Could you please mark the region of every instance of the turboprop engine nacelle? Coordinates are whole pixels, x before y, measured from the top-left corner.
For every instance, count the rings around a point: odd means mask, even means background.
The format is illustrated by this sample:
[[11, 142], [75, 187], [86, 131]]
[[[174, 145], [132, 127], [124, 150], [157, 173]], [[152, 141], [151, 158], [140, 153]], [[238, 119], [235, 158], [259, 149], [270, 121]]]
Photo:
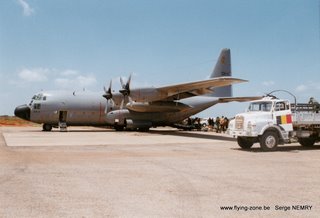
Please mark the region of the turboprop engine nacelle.
[[106, 122], [110, 125], [119, 125], [124, 126], [125, 124], [125, 120], [129, 117], [130, 113], [129, 110], [125, 109], [120, 109], [122, 110], [115, 110], [108, 113], [107, 112], [106, 118]]
[[129, 129], [150, 129], [148, 128], [152, 127], [152, 123], [149, 121], [135, 120], [127, 119], [126, 122], [126, 128]]
[[129, 103], [125, 106], [132, 111], [141, 112], [177, 112], [185, 110], [190, 108], [190, 106], [177, 102], [168, 102], [165, 101], [161, 102], [135, 102]]
[[136, 119], [131, 119], [129, 115], [130, 115], [130, 111], [126, 109], [121, 109], [123, 110], [117, 110], [109, 112], [106, 119], [108, 124], [113, 126], [124, 127], [127, 129], [138, 129], [142, 130], [149, 129], [151, 126], [152, 128], [152, 122], [150, 121]]

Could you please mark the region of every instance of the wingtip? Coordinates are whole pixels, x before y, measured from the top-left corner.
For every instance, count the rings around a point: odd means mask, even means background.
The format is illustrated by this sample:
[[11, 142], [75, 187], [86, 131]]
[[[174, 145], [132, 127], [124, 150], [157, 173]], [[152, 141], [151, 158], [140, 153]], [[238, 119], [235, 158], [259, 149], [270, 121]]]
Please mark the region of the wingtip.
[[210, 79], [215, 79], [222, 80], [220, 79], [228, 80], [232, 80], [238, 82], [249, 82], [249, 80], [242, 79], [233, 77], [218, 77], [216, 78], [212, 78]]
[[249, 82], [249, 80], [237, 78], [230, 77], [234, 80], [235, 80], [240, 83], [245, 82]]

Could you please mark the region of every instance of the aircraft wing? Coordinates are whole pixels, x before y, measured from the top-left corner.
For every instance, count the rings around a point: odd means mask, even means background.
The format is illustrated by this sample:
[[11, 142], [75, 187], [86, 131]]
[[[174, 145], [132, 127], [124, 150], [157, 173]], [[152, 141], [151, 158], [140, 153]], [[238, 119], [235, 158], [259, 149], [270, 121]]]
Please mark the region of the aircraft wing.
[[226, 103], [235, 101], [238, 102], [245, 102], [249, 101], [258, 100], [263, 98], [263, 96], [252, 96], [250, 97], [226, 97], [220, 98], [218, 99], [219, 103]]
[[247, 80], [237, 79], [239, 78], [225, 77], [221, 77], [217, 78], [213, 78], [205, 80], [180, 84], [161, 87], [157, 88], [157, 91], [161, 93], [162, 99], [158, 99], [158, 100], [181, 99], [193, 96], [208, 94], [213, 92], [213, 88], [226, 86], [231, 85], [236, 83], [247, 82]]

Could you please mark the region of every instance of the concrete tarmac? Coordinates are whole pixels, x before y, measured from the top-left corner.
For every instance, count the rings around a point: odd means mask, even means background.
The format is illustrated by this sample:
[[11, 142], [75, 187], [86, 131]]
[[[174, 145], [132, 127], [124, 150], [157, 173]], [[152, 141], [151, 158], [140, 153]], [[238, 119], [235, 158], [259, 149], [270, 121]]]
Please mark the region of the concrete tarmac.
[[196, 132], [184, 132], [171, 129], [156, 129], [146, 133], [132, 132], [117, 132], [107, 129], [87, 127], [73, 127], [67, 132], [42, 132], [39, 127], [0, 127], [0, 217], [249, 217], [320, 217], [320, 146], [318, 145], [311, 149], [306, 149], [296, 144], [281, 146], [277, 152], [264, 152], [256, 145], [249, 151], [240, 150], [234, 139], [223, 134]]

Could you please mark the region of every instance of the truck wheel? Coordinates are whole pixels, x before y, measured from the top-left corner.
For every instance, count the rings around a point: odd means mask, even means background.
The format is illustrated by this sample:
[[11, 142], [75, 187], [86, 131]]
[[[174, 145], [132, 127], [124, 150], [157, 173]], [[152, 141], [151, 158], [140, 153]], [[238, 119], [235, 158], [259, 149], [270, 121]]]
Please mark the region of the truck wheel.
[[298, 138], [298, 142], [304, 147], [312, 147], [314, 144], [316, 140], [314, 138], [310, 137], [311, 138]]
[[260, 145], [263, 151], [272, 151], [276, 150], [277, 146], [278, 146], [279, 138], [276, 132], [272, 131], [266, 131], [262, 136], [260, 139]]
[[253, 143], [250, 139], [249, 141], [246, 137], [237, 137], [237, 141], [239, 146], [243, 149], [250, 149], [252, 147]]
[[43, 131], [51, 131], [52, 129], [52, 125], [48, 124], [43, 124]]

